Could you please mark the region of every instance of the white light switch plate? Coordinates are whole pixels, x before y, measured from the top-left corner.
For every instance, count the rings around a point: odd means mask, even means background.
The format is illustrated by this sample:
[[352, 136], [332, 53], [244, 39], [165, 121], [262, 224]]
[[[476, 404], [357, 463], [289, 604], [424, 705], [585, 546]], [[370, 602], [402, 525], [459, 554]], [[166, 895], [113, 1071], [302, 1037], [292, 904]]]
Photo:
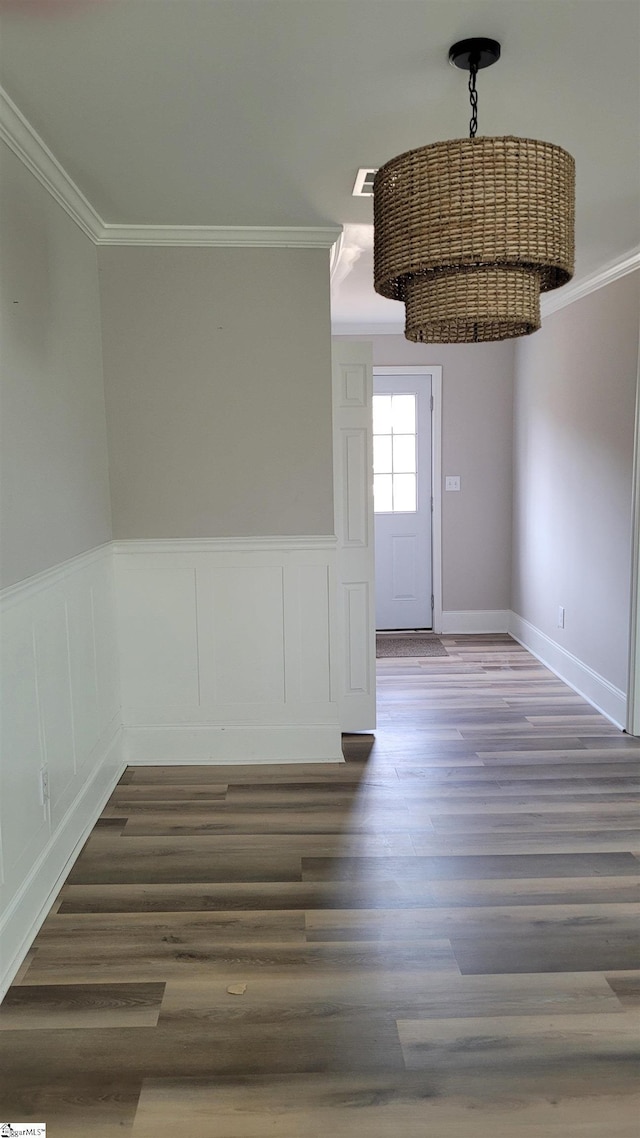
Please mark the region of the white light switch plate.
[[445, 491], [460, 491], [460, 476], [445, 476]]

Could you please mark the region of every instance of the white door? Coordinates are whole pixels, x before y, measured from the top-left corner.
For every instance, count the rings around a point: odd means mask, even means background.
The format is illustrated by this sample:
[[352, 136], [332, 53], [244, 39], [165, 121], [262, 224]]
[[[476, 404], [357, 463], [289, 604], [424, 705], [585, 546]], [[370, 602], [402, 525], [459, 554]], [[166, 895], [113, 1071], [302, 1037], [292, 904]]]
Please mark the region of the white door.
[[407, 374], [385, 374], [376, 370], [374, 378], [373, 427], [376, 591], [376, 629], [396, 629], [432, 628], [431, 515], [432, 511], [431, 462], [431, 424], [432, 394], [430, 377]]
[[343, 732], [371, 731], [376, 724], [374, 542], [372, 456], [372, 344], [336, 340], [333, 344], [333, 407], [335, 531], [337, 536], [336, 651], [339, 672], [336, 687], [340, 726]]

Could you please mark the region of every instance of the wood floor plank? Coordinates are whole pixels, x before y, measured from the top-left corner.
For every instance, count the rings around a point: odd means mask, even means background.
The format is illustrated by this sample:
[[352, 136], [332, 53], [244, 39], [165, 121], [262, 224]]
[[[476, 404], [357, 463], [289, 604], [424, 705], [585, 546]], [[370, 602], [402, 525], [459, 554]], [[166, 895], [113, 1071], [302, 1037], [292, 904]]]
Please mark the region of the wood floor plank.
[[46, 1029], [77, 1027], [154, 1027], [157, 1022], [165, 987], [163, 983], [92, 984], [77, 985], [13, 986], [0, 1007], [0, 1030], [41, 1028]]
[[597, 809], [591, 809], [581, 802], [575, 811], [552, 810], [529, 812], [521, 811], [510, 815], [505, 812], [483, 811], [481, 815], [470, 818], [466, 815], [440, 813], [434, 819], [432, 825], [436, 833], [442, 834], [511, 832], [515, 830], [532, 830], [543, 833], [575, 829], [591, 831], [603, 826], [610, 830], [631, 830], [638, 821], [637, 806], [626, 803], [615, 803], [613, 807], [606, 809], [599, 804]]
[[103, 883], [136, 882], [153, 883], [189, 881], [284, 881], [300, 879], [300, 858], [295, 853], [263, 854], [256, 852], [225, 853], [211, 846], [211, 839], [203, 838], [182, 842], [176, 839], [165, 841], [148, 838], [130, 838], [109, 844], [99, 843], [91, 837], [67, 879], [72, 883]]
[[449, 941], [444, 939], [380, 945], [364, 942], [305, 944], [270, 942], [265, 943], [193, 941], [186, 938], [175, 941], [128, 941], [123, 937], [119, 943], [102, 943], [97, 940], [85, 947], [80, 942], [71, 957], [61, 946], [43, 945], [23, 982], [30, 984], [86, 984], [97, 968], [106, 981], [119, 981], [126, 977], [135, 983], [179, 977], [189, 973], [217, 980], [221, 977], [229, 984], [243, 982], [257, 974], [287, 974], [293, 979], [310, 971], [331, 972], [338, 970], [374, 971], [383, 968], [413, 970], [420, 972], [459, 972]]
[[58, 1138], [128, 1138], [135, 1118], [143, 1081], [121, 1070], [113, 1079], [102, 1074], [86, 1077], [77, 1071], [66, 1078], [49, 1077], [45, 1065], [35, 1079], [32, 1072], [21, 1077], [0, 1075], [0, 1099], [8, 1117], [27, 1123], [47, 1121], [47, 1137]]
[[26, 1069], [37, 1063], [48, 1077], [68, 1080], [75, 1072], [92, 1078], [101, 1075], [111, 1081], [123, 1068], [135, 1079], [174, 1076], [242, 1074], [273, 1074], [320, 1070], [402, 1070], [404, 1063], [394, 1018], [390, 1015], [345, 1016], [326, 1023], [300, 1021], [283, 1032], [280, 1023], [239, 1025], [229, 1034], [228, 1025], [205, 1020], [172, 1026], [168, 1029], [120, 1028], [115, 1048], [113, 1031], [97, 1029], [89, 1031], [81, 1029], [13, 1031], [0, 1034], [0, 1058], [5, 1078], [23, 1079]]
[[194, 783], [183, 785], [175, 783], [159, 785], [147, 782], [141, 785], [134, 783], [125, 783], [121, 780], [107, 802], [107, 807], [124, 802], [134, 804], [140, 801], [168, 802], [172, 805], [183, 800], [206, 802], [219, 802], [225, 800], [229, 785], [225, 783]]
[[[234, 1022], [283, 1023], [303, 1019], [339, 1017], [349, 1011], [365, 1017], [368, 1012], [394, 1012], [396, 1018], [452, 1018], [489, 1015], [509, 1016], [571, 1014], [622, 1013], [624, 1009], [611, 979], [588, 973], [478, 976], [464, 976], [454, 973], [380, 969], [363, 973], [355, 971], [328, 974], [308, 973], [298, 978], [294, 985], [288, 976], [257, 976], [250, 981], [242, 999], [234, 998], [222, 983], [214, 984], [207, 978], [171, 979], [166, 985], [161, 1014], [164, 1028], [173, 1023], [210, 1018], [227, 1023], [231, 1032]], [[406, 1017], [400, 1014], [401, 1007], [409, 1009]]]
[[479, 935], [471, 937], [455, 935], [450, 940], [461, 973], [478, 975], [497, 973], [564, 972], [570, 967], [576, 971], [599, 972], [640, 968], [640, 943], [636, 927], [632, 932], [618, 933], [613, 937], [601, 932], [582, 928], [571, 933], [547, 931], [523, 936], [513, 935], [499, 943], [493, 936], [483, 937]]
[[366, 856], [336, 857], [306, 857], [302, 859], [302, 877], [308, 881], [319, 880], [388, 879], [397, 876], [405, 880], [421, 880], [434, 878], [441, 880], [497, 878], [566, 877], [588, 874], [613, 876], [638, 874], [640, 863], [632, 854], [624, 852], [614, 853], [584, 853], [573, 854], [551, 853], [435, 856], [423, 855], [412, 857], [391, 856], [381, 859]]
[[320, 841], [320, 836], [327, 838], [345, 833], [361, 833], [379, 836], [382, 816], [387, 820], [386, 832], [390, 837], [393, 833], [393, 844], [398, 850], [401, 844], [411, 853], [411, 844], [400, 840], [410, 826], [407, 807], [401, 801], [380, 810], [360, 808], [308, 809], [303, 814], [299, 811], [283, 811], [275, 821], [268, 811], [244, 811], [240, 810], [184, 814], [177, 810], [170, 815], [144, 812], [144, 816], [129, 816], [123, 831], [126, 837], [144, 836], [223, 835], [243, 835], [253, 838], [256, 845], [263, 839], [265, 844], [276, 835], [317, 835], [314, 845], [327, 844]]
[[476, 938], [508, 944], [515, 939], [546, 938], [563, 938], [568, 943], [571, 939], [596, 938], [605, 941], [620, 938], [633, 938], [638, 930], [638, 906], [633, 904], [514, 906], [415, 908], [408, 910], [387, 909], [331, 910], [309, 910], [305, 916], [305, 933], [307, 941], [368, 940], [421, 940], [431, 938], [451, 938], [462, 935], [471, 940]]
[[[466, 833], [471, 828], [478, 829], [484, 825], [486, 816], [505, 815], [512, 817], [515, 826], [517, 817], [532, 814], [531, 824], [535, 826], [539, 820], [544, 825], [558, 818], [539, 819], [540, 815], [564, 815], [567, 823], [591, 816], [593, 822], [607, 826], [617, 818], [624, 819], [626, 825], [637, 823], [640, 810], [640, 802], [636, 796], [630, 796], [623, 791], [598, 792], [597, 788], [588, 786], [578, 789], [574, 786], [572, 792], [557, 789], [555, 782], [552, 789], [557, 793], [544, 792], [523, 794], [521, 789], [496, 787], [488, 791], [478, 790], [474, 793], [432, 793], [423, 791], [405, 797], [406, 808], [416, 814], [433, 819], [434, 829], [460, 827]], [[594, 804], [594, 795], [599, 796]]]
[[498, 1096], [495, 1082], [466, 1079], [466, 1086], [452, 1085], [441, 1076], [411, 1071], [384, 1074], [322, 1074], [235, 1080], [185, 1079], [145, 1080], [132, 1138], [157, 1138], [163, 1127], [178, 1129], [189, 1116], [192, 1138], [265, 1138], [267, 1125], [278, 1138], [320, 1138], [329, 1134], [339, 1138], [397, 1138], [399, 1133], [408, 1138], [526, 1138], [632, 1138], [636, 1138], [640, 1095], [616, 1095], [620, 1084], [596, 1097], [585, 1085], [580, 1096], [552, 1097], [558, 1086], [536, 1093], [529, 1087], [519, 1093], [506, 1086]]
[[624, 877], [421, 881], [404, 882], [400, 879], [352, 881], [202, 883], [98, 885], [66, 885], [59, 913], [187, 912], [200, 910], [317, 909], [392, 907], [397, 908], [505, 905], [560, 905], [621, 903], [640, 903], [640, 875]]
[[417, 855], [436, 854], [440, 852], [455, 855], [536, 855], [540, 854], [555, 855], [610, 853], [617, 851], [633, 851], [640, 848], [640, 830], [617, 829], [581, 830], [575, 828], [565, 831], [542, 828], [538, 829], [523, 829], [522, 833], [514, 832], [491, 833], [480, 831], [469, 834], [441, 834], [436, 836], [423, 830], [410, 830], [414, 849]]
[[561, 1068], [577, 1094], [593, 1069], [599, 1073], [614, 1060], [621, 1075], [626, 1074], [631, 1092], [639, 1070], [640, 1046], [638, 1017], [630, 1014], [601, 1013], [596, 1015], [578, 1015], [510, 1017], [489, 1016], [455, 1020], [417, 1019], [398, 1022], [398, 1031], [408, 1069], [453, 1070], [458, 1077], [462, 1072], [486, 1073], [489, 1078], [500, 1068], [500, 1077], [531, 1078], [534, 1073], [541, 1079]]
[[59, 913], [48, 918], [40, 931], [39, 946], [43, 951], [58, 947], [63, 950], [72, 942], [80, 950], [105, 949], [120, 942], [154, 945], [159, 943], [200, 945], [242, 941], [248, 943], [304, 943], [305, 925], [304, 914], [291, 910], [271, 910], [257, 911], [171, 912], [161, 913], [122, 913], [116, 921], [109, 913], [65, 915]]

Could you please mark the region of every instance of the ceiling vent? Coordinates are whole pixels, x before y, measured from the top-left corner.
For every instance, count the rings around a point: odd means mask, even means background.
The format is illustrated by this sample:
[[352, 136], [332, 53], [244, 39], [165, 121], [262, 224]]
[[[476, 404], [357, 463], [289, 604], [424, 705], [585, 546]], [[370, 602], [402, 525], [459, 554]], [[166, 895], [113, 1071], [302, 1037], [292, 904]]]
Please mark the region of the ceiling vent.
[[373, 182], [378, 168], [359, 168], [352, 193], [353, 196], [373, 196]]

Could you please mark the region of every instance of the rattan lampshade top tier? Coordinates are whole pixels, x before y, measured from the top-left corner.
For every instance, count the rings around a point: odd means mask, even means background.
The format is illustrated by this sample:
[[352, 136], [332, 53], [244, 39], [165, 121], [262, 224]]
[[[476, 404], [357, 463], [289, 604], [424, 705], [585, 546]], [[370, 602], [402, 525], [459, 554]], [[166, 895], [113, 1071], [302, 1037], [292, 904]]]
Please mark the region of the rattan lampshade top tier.
[[[433, 341], [449, 328], [446, 340], [492, 339], [525, 334], [539, 327], [539, 293], [564, 285], [573, 276], [575, 167], [573, 158], [561, 148], [546, 142], [508, 136], [450, 140], [400, 154], [378, 170], [374, 183], [374, 286], [382, 296], [407, 302], [407, 337]], [[457, 331], [448, 323], [455, 318], [461, 323]], [[439, 325], [436, 331], [425, 324], [431, 319]], [[435, 280], [456, 275], [458, 281]]]

